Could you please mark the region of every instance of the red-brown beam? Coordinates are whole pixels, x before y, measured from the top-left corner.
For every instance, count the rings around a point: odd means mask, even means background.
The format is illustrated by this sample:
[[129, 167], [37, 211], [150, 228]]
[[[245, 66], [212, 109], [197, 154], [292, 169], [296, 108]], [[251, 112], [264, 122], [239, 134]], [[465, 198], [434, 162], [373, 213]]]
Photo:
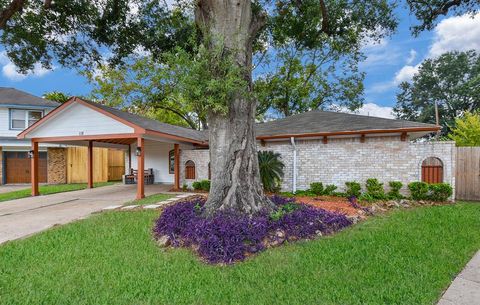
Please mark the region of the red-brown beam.
[[365, 143], [365, 138], [366, 138], [365, 134], [362, 134], [360, 138], [360, 142], [363, 143]]
[[327, 144], [328, 142], [328, 138], [329, 137], [325, 136], [323, 138], [323, 144]]
[[136, 199], [141, 199], [145, 197], [144, 188], [144, 158], [145, 154], [144, 143], [144, 139], [140, 136], [137, 140], [137, 148], [140, 148], [140, 152], [138, 156], [137, 157], [137, 163], [138, 168], [137, 177], [137, 192]]
[[87, 163], [87, 187], [89, 188], [93, 188], [93, 141], [89, 141], [88, 144]]
[[174, 188], [178, 190], [179, 188], [180, 190], [180, 153], [179, 144], [174, 144]]
[[33, 153], [31, 157], [31, 195], [33, 196], [37, 196], [39, 195], [39, 191], [38, 178], [39, 177], [38, 172], [39, 169], [38, 164], [39, 157], [38, 146], [38, 142], [36, 142], [32, 141], [32, 147], [31, 145], [32, 153]]

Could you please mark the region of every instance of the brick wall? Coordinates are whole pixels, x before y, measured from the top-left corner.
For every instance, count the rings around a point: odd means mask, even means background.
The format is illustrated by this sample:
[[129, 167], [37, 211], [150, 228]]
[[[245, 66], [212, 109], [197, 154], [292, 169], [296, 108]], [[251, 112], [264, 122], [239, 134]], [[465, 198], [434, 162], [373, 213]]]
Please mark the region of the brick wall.
[[[203, 180], [208, 178], [209, 149], [187, 150], [182, 149], [180, 156], [180, 186], [183, 186], [183, 184], [187, 184], [189, 187], [195, 181]], [[195, 164], [196, 175], [196, 179], [190, 180], [192, 179], [185, 179], [185, 164], [188, 160], [192, 160]]]
[[49, 148], [47, 153], [48, 157], [47, 166], [47, 180], [49, 184], [61, 184], [67, 182], [66, 172], [67, 168], [67, 164], [66, 149], [64, 148]]
[[[404, 183], [404, 193], [408, 182], [421, 181], [421, 162], [428, 157], [438, 157], [444, 164], [444, 182], [450, 183], [454, 188], [455, 184], [455, 144], [451, 142], [435, 142], [415, 143], [407, 141], [401, 141], [399, 137], [367, 137], [364, 143], [360, 143], [360, 138], [329, 138], [327, 144], [323, 144], [321, 139], [317, 140], [296, 140], [297, 154], [297, 189], [308, 189], [310, 182], [322, 182], [326, 184], [335, 184], [342, 190], [345, 182], [354, 180], [364, 184], [367, 178], [377, 178], [387, 185], [389, 181], [400, 181]], [[277, 142], [266, 142], [264, 147], [259, 144], [258, 148], [262, 150], [272, 150], [281, 154], [285, 167], [285, 174], [282, 184], [282, 190], [291, 191], [293, 186], [293, 149], [290, 141], [279, 141]], [[208, 179], [208, 150], [182, 150], [181, 159], [181, 183], [184, 184], [184, 163], [190, 159], [195, 162], [197, 171], [197, 180]]]

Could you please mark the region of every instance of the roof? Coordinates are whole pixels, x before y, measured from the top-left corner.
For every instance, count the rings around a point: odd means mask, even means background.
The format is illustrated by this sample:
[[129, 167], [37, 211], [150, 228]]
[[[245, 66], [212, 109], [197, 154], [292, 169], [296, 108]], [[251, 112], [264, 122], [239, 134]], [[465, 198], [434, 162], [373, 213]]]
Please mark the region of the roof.
[[[344, 113], [316, 110], [269, 122], [256, 124], [257, 139], [277, 139], [293, 137], [311, 137], [358, 134], [377, 133], [400, 133], [414, 132], [421, 135], [430, 132], [437, 131], [440, 127], [436, 125], [400, 120], [382, 118]], [[208, 130], [201, 131], [160, 122], [156, 120], [130, 113], [94, 102], [76, 97], [72, 97], [71, 99], [19, 134], [17, 138], [24, 138], [26, 134], [50, 118], [57, 112], [73, 103], [78, 102], [111, 116], [124, 123], [140, 129], [144, 132], [152, 132], [194, 143], [205, 144], [208, 140]]]
[[332, 112], [315, 110], [264, 123], [258, 123], [256, 126], [257, 137], [262, 138], [289, 136], [312, 134], [356, 133], [362, 131], [382, 131], [386, 132], [391, 130], [393, 132], [401, 130], [405, 130], [433, 131], [438, 130], [438, 126], [430, 124], [401, 120], [383, 118], [336, 112]]
[[160, 122], [159, 121], [123, 111], [118, 109], [103, 105], [98, 103], [83, 99], [81, 100], [95, 107], [97, 107], [111, 114], [131, 123], [147, 130], [150, 130], [181, 137], [203, 142], [208, 140], [208, 135], [206, 132], [178, 126]]
[[31, 106], [52, 107], [56, 107], [60, 105], [59, 103], [45, 99], [29, 94], [29, 93], [12, 88], [0, 87], [0, 105], [8, 105]]

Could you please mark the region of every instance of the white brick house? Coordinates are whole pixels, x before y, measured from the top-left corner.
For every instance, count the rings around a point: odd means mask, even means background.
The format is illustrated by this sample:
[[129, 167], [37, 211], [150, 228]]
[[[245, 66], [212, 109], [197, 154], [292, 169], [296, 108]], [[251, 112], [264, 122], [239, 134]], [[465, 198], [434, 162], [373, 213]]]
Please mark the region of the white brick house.
[[[333, 112], [311, 111], [286, 118], [256, 125], [258, 148], [262, 150], [271, 150], [279, 153], [285, 165], [285, 174], [281, 189], [291, 191], [308, 188], [313, 181], [336, 185], [341, 189], [346, 181], [364, 182], [369, 178], [376, 178], [383, 182], [400, 181], [405, 185], [413, 181], [448, 182], [454, 187], [455, 147], [453, 142], [411, 142], [415, 139], [439, 130], [439, 126], [421, 123]], [[75, 97], [70, 100], [18, 135], [19, 139], [30, 139], [33, 147], [31, 155], [35, 155], [35, 145], [42, 143], [52, 143], [69, 145], [113, 147], [125, 149], [126, 154], [126, 171], [148, 169], [154, 183], [173, 184], [176, 189], [185, 184], [190, 185], [195, 181], [209, 178], [208, 131], [199, 131], [163, 123]], [[137, 189], [137, 198], [144, 196], [143, 183], [139, 177]], [[92, 158], [89, 158], [88, 171], [92, 172]], [[36, 164], [32, 162], [32, 173]]]

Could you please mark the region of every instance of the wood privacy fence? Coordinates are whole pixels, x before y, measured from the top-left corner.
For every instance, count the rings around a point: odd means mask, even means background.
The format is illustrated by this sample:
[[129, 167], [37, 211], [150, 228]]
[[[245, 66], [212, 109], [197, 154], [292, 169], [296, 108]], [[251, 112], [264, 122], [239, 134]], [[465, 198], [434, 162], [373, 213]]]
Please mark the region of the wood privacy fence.
[[[121, 180], [123, 174], [125, 170], [124, 163], [124, 151], [102, 148], [93, 148], [93, 178], [94, 182], [101, 182]], [[87, 147], [69, 147], [67, 150], [67, 183], [85, 183], [87, 180]]]
[[457, 147], [456, 162], [456, 179], [455, 183], [456, 191], [456, 199], [461, 200], [480, 200], [480, 147]]

